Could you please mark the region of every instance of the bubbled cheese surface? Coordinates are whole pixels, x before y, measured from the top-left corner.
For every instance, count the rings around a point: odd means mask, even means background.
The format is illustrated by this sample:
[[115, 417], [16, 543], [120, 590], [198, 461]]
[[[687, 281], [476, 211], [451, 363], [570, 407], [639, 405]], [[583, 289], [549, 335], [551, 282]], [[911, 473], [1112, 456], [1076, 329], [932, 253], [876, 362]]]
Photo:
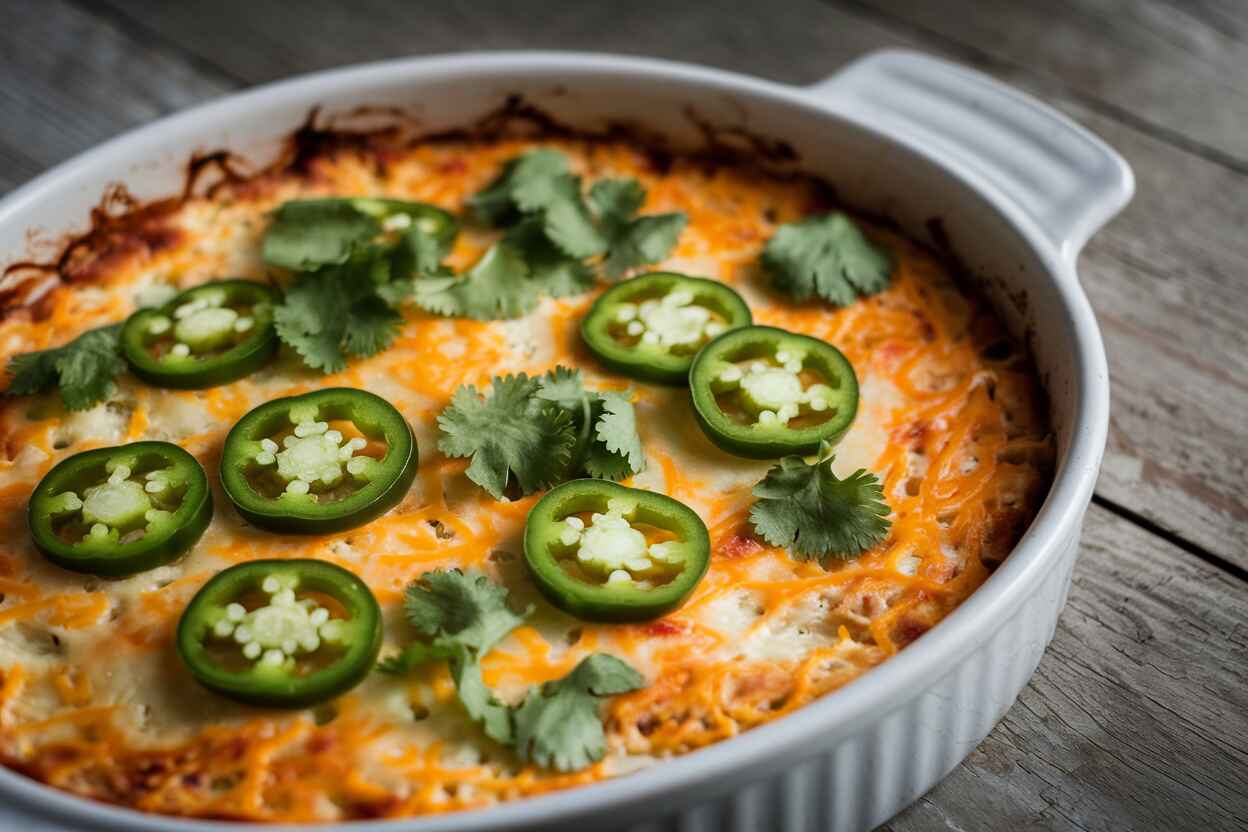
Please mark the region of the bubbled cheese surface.
[[[243, 381], [206, 391], [158, 391], [125, 376], [112, 400], [83, 413], [63, 412], [54, 396], [4, 400], [0, 412], [0, 759], [61, 789], [154, 812], [273, 821], [402, 816], [465, 809], [619, 775], [730, 737], [834, 690], [911, 643], [980, 585], [1021, 534], [1046, 490], [1051, 449], [1038, 380], [1019, 350], [994, 350], [1004, 336], [988, 309], [960, 291], [939, 261], [890, 232], [869, 231], [899, 258], [891, 288], [845, 309], [785, 302], [765, 289], [755, 261], [776, 226], [826, 208], [813, 182], [680, 161], [661, 171], [627, 144], [553, 141], [586, 177], [637, 176], [649, 191], [643, 212], [685, 211], [690, 223], [668, 260], [654, 266], [728, 281], [750, 302], [756, 322], [810, 334], [836, 344], [853, 363], [861, 384], [860, 414], [836, 452], [839, 475], [864, 467], [880, 477], [894, 515], [889, 539], [855, 562], [799, 563], [748, 534], [750, 491], [769, 464], [726, 456], [700, 434], [684, 391], [640, 384], [603, 372], [579, 346], [577, 325], [596, 294], [545, 302], [527, 319], [496, 322], [439, 319], [412, 309], [393, 348], [331, 377], [314, 374], [288, 355]], [[615, 653], [643, 672], [648, 687], [612, 700], [607, 712], [609, 755], [589, 770], [563, 775], [525, 767], [465, 719], [445, 668], [432, 666], [403, 679], [376, 674], [331, 706], [285, 714], [249, 708], [207, 693], [190, 678], [172, 651], [173, 630], [187, 601], [212, 574], [231, 564], [264, 557], [315, 557], [341, 564], [366, 580], [384, 608], [388, 651], [412, 638], [401, 614], [403, 586], [428, 569], [482, 569], [539, 612], [484, 660], [484, 678], [511, 702], [534, 683], [561, 676], [594, 650]], [[711, 568], [683, 608], [643, 625], [590, 625], [542, 603], [519, 562], [521, 530], [534, 498], [497, 503], [465, 478], [466, 462], [438, 454], [436, 417], [459, 384], [484, 384], [496, 373], [541, 373], [558, 363], [581, 368], [591, 388], [634, 390], [647, 467], [628, 484], [669, 494], [695, 508], [712, 532]], [[32, 309], [13, 310], [0, 323], [0, 357], [60, 344], [87, 328], [120, 320], [144, 297], [222, 277], [266, 278], [258, 247], [270, 211], [287, 198], [370, 194], [427, 201], [453, 211], [495, 175], [501, 163], [535, 143], [509, 140], [492, 143], [441, 142], [316, 158], [300, 172], [278, 172], [195, 199], [147, 222], [174, 242], [123, 247], [94, 264], [89, 279], [60, 285]], [[224, 498], [215, 474], [224, 435], [240, 416], [263, 401], [326, 386], [363, 387], [391, 401], [412, 424], [422, 456], [418, 479], [397, 509], [362, 528], [320, 538], [279, 537], [245, 526]], [[182, 560], [124, 580], [106, 581], [52, 568], [34, 551], [25, 527], [25, 504], [36, 483], [57, 461], [82, 450], [142, 439], [173, 440], [195, 455], [210, 473], [217, 513], [199, 545]], [[459, 238], [450, 263], [464, 269], [490, 244], [490, 233], [467, 230]], [[674, 339], [695, 322], [654, 318], [655, 332]], [[309, 619], [293, 629], [305, 640], [321, 636]], [[257, 650], [280, 650], [272, 638], [256, 636]], [[209, 336], [226, 322], [206, 321]]]

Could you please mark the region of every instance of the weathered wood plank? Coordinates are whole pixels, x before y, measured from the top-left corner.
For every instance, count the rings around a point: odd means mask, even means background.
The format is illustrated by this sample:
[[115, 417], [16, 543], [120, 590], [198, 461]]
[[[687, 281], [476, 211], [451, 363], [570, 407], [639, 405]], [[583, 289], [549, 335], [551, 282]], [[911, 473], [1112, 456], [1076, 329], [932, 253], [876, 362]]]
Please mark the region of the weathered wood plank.
[[854, 7], [867, 6], [890, 19], [974, 49], [1014, 69], [1059, 81], [1072, 91], [1103, 104], [1102, 110], [1148, 126], [1185, 143], [1206, 148], [1212, 155], [1237, 161], [1241, 169], [1248, 169], [1248, 21], [1248, 4], [1240, 2], [1171, 2], [1167, 0], [1062, 0], [1040, 3], [996, 3], [979, 0], [956, 0], [933, 3], [920, 0], [834, 0]]
[[955, 772], [886, 827], [894, 832], [946, 829], [968, 832], [1008, 829], [1150, 830], [1244, 828], [1248, 823], [1248, 744], [1248, 587], [1096, 506], [1089, 513], [1072, 591], [1053, 642], [1028, 687], [992, 734]]
[[702, 0], [696, 3], [672, 3], [661, 0], [636, 0], [625, 7], [607, 0], [560, 4], [501, 0], [445, 0], [432, 7], [375, 0], [360, 0], [347, 7], [335, 0], [303, 0], [296, 11], [281, 4], [226, 0], [212, 4], [168, 3], [157, 0], [105, 0], [120, 18], [131, 20], [138, 31], [153, 31], [201, 58], [255, 83], [327, 67], [394, 57], [480, 49], [550, 49], [611, 51], [693, 61], [793, 82], [812, 81], [830, 73], [847, 60], [877, 47], [887, 36], [877, 27], [846, 26], [847, 16], [830, 12], [813, 0], [793, 0], [782, 13], [763, 4], [736, 3], [731, 0]]
[[[1112, 366], [1114, 389], [1114, 428], [1100, 493], [1129, 507], [1171, 531], [1242, 566], [1248, 566], [1248, 454], [1242, 415], [1248, 408], [1248, 305], [1241, 300], [1248, 283], [1248, 222], [1247, 177], [1103, 114], [1070, 94], [1067, 86], [1000, 63], [989, 68], [1007, 81], [1044, 97], [1106, 137], [1132, 162], [1140, 184], [1135, 202], [1089, 246], [1083, 265], [1083, 278], [1102, 321]], [[558, 9], [500, 2], [448, 2], [436, 16], [381, 2], [356, 2], [347, 16], [330, 0], [309, 0], [295, 16], [272, 4], [227, 0], [212, 7], [139, 0], [119, 4], [119, 14], [184, 45], [198, 56], [255, 82], [330, 65], [397, 55], [462, 49], [527, 46], [634, 51], [727, 66], [785, 81], [812, 82], [873, 48], [910, 44], [966, 60], [970, 53], [948, 49], [948, 43], [890, 31], [869, 14], [810, 3], [790, 5], [784, 15], [754, 4], [669, 4], [655, 0], [630, 4], [627, 28], [619, 26], [619, 7], [610, 3], [584, 3]], [[1016, 19], [1026, 22], [1038, 13], [1004, 3], [1017, 8]], [[332, 18], [335, 37], [319, 36]], [[984, 13], [1005, 20], [1005, 11]]]
[[188, 68], [182, 58], [128, 37], [112, 25], [63, 0], [47, 0], [38, 4], [0, 3], [0, 113], [0, 194], [56, 163], [129, 128], [227, 91], [231, 86], [220, 79], [207, 77]]

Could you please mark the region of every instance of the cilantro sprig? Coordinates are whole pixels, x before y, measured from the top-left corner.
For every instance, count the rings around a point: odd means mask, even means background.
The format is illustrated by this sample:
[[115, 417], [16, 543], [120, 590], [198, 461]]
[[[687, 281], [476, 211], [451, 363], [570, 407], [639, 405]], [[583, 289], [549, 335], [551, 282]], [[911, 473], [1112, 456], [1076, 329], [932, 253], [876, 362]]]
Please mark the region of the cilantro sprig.
[[493, 740], [514, 748], [520, 759], [565, 772], [583, 768], [602, 758], [607, 748], [600, 710], [603, 698], [643, 687], [645, 679], [624, 661], [607, 654], [592, 654], [580, 662], [566, 677], [533, 687], [516, 707], [502, 703], [481, 679], [480, 659], [534, 611], [531, 606], [518, 613], [509, 608], [507, 590], [482, 574], [440, 570], [426, 573], [405, 592], [405, 612], [410, 623], [427, 640], [411, 643], [401, 653], [378, 664], [378, 671], [402, 675], [432, 661], [447, 660], [459, 699], [467, 714]]
[[390, 347], [402, 322], [400, 306], [415, 290], [418, 278], [445, 281], [447, 272], [440, 264], [455, 237], [455, 224], [443, 211], [416, 203], [361, 198], [304, 200], [285, 203], [278, 208], [262, 242], [265, 262], [298, 272], [273, 316], [279, 338], [295, 350], [307, 366], [328, 373], [342, 371], [351, 357], [368, 357]]
[[439, 414], [440, 450], [451, 458], [471, 457], [466, 476], [496, 498], [502, 498], [511, 484], [525, 496], [583, 472], [593, 477], [616, 480], [641, 472], [645, 462], [633, 407], [626, 394], [586, 390], [579, 371], [560, 366], [538, 378], [524, 374], [493, 377], [488, 395], [471, 386], [462, 386], [454, 392], [450, 405]]
[[563, 772], [579, 770], [602, 758], [606, 751], [606, 739], [600, 714], [600, 704], [605, 698], [639, 689], [644, 686], [644, 678], [627, 663], [610, 654], [596, 653], [585, 658], [566, 676], [531, 689], [514, 713], [514, 744], [521, 759]]
[[785, 547], [800, 560], [818, 559], [825, 567], [831, 558], [848, 559], [858, 555], [884, 540], [890, 527], [890, 509], [884, 501], [881, 484], [875, 476], [861, 469], [841, 480], [832, 472], [833, 456], [831, 446], [825, 443], [816, 462], [812, 464], [797, 456], [785, 457], [755, 486], [752, 493], [757, 498], [748, 515], [756, 533], [772, 546]]
[[490, 247], [475, 264], [460, 276], [438, 275], [415, 281], [413, 285], [414, 302], [425, 310], [438, 315], [488, 320], [517, 318], [534, 311], [542, 296], [559, 297], [585, 292], [593, 285], [593, 273], [580, 261], [562, 254], [546, 237], [537, 223], [527, 219], [511, 229], [503, 239]]
[[495, 180], [468, 201], [471, 209], [487, 223], [501, 228], [529, 222], [565, 257], [577, 260], [603, 255], [602, 270], [614, 280], [633, 268], [664, 259], [670, 252], [687, 223], [687, 216], [680, 212], [635, 217], [645, 200], [646, 190], [635, 178], [595, 180], [586, 199], [581, 178], [571, 173], [567, 157], [555, 150], [543, 148], [529, 151], [509, 161]]
[[851, 305], [858, 297], [878, 293], [888, 286], [893, 268], [892, 258], [888, 251], [868, 239], [854, 221], [839, 211], [780, 226], [766, 245], [760, 262], [775, 288], [802, 302], [814, 295], [839, 306]]
[[5, 393], [12, 396], [35, 394], [58, 388], [65, 407], [72, 411], [86, 410], [109, 398], [116, 388], [115, 378], [127, 368], [120, 354], [118, 338], [121, 324], [114, 324], [85, 332], [62, 346], [41, 351], [18, 354], [10, 358], [7, 369], [12, 378]]
[[687, 224], [687, 215], [679, 212], [651, 215], [635, 216], [645, 199], [646, 191], [636, 179], [603, 179], [594, 183], [590, 190], [590, 201], [597, 213], [602, 232], [606, 239], [606, 256], [603, 262], [603, 270], [610, 279], [618, 279], [631, 269], [661, 260], [668, 256]]

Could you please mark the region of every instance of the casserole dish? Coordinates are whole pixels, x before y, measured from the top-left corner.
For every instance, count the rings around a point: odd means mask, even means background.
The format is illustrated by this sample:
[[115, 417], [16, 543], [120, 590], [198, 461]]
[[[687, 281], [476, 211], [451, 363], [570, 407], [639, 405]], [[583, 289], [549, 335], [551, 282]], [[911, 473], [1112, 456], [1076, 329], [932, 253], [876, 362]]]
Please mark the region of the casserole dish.
[[[588, 822], [607, 828], [706, 828], [859, 829], [875, 825], [924, 792], [968, 753], [1008, 708], [1040, 659], [1069, 584], [1082, 518], [1090, 499], [1107, 429], [1108, 389], [1103, 349], [1088, 303], [1076, 281], [1074, 263], [1083, 241], [1129, 199], [1132, 178], [1123, 161], [1100, 142], [1051, 111], [981, 76], [923, 56], [890, 52], [868, 57], [823, 83], [801, 90], [703, 69], [646, 60], [543, 53], [474, 55], [395, 62], [327, 73], [246, 93], [163, 121], [100, 148], [36, 180], [0, 204], [0, 254], [7, 263], [26, 255], [27, 229], [65, 230], [65, 218], [84, 216], [110, 182], [121, 179], [140, 200], [175, 192], [185, 159], [197, 150], [222, 147], [262, 160], [313, 106], [340, 113], [361, 103], [410, 111], [430, 132], [471, 123], [515, 92], [566, 124], [588, 128], [619, 120], [639, 122], [680, 146], [706, 140], [700, 125], [722, 125], [780, 137], [805, 168], [837, 183], [842, 199], [869, 212], [890, 217], [916, 238], [954, 250], [1016, 333], [1025, 333], [1050, 395], [1059, 466], [1049, 498], [1020, 544], [985, 586], [923, 639], [923, 644], [795, 715], [647, 771], [583, 789], [475, 812], [376, 825], [395, 829], [579, 828]], [[224, 829], [238, 826], [177, 820], [87, 804], [2, 771], [0, 791], [12, 820], [45, 828]]]

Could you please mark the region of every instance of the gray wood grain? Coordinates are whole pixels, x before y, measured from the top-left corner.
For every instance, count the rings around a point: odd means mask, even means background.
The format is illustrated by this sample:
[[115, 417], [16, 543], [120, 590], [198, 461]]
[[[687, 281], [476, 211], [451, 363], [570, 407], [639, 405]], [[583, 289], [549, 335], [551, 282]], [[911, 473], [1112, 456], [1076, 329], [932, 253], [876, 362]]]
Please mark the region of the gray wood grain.
[[1097, 506], [1089, 514], [1074, 583], [1054, 640], [1026, 690], [985, 742], [938, 787], [887, 825], [892, 832], [1080, 829], [1085, 830], [1224, 830], [1248, 828], [1248, 640], [1248, 587]]
[[853, 6], [871, 7], [910, 31], [926, 32], [975, 49], [995, 61], [1036, 76], [1052, 79], [1100, 105], [1103, 111], [1135, 123], [1150, 125], [1180, 143], [1248, 168], [1248, 28], [1248, 3], [1225, 0], [1221, 2], [1191, 2], [1187, 0], [1051, 0], [1041, 3], [993, 3], [974, 0], [835, 0]]
[[[1037, 75], [997, 61], [987, 68], [1007, 81], [1044, 98], [1106, 137], [1133, 165], [1140, 185], [1133, 205], [1088, 246], [1082, 275], [1103, 325], [1113, 376], [1113, 434], [1099, 492], [1173, 533], [1243, 567], [1248, 567], [1248, 451], [1242, 414], [1248, 411], [1248, 305], [1242, 299], [1248, 286], [1248, 177], [1087, 103], [1058, 65]], [[617, 4], [596, 2], [557, 6], [483, 0], [441, 3], [438, 14], [417, 13], [408, 5], [371, 0], [352, 3], [352, 14], [340, 14], [334, 0], [306, 0], [295, 14], [280, 4], [230, 0], [209, 4], [173, 4], [149, 0], [110, 0], [118, 21], [183, 46], [206, 64], [225, 68], [252, 83], [318, 68], [392, 56], [477, 48], [547, 47], [632, 51], [729, 67], [795, 83], [812, 82], [872, 49], [903, 44], [965, 60], [977, 56], [942, 36], [933, 38], [912, 27], [899, 32], [882, 25], [877, 14], [809, 2], [787, 3], [784, 15], [760, 4], [632, 2], [623, 16]], [[1008, 20], [1007, 5], [1026, 29], [1038, 13], [1026, 4], [985, 4], [974, 14], [963, 8], [961, 17]], [[1129, 48], [1105, 34], [1103, 50]], [[1218, 9], [1211, 1], [1202, 18], [1217, 19]], [[322, 37], [326, 20], [333, 19], [334, 37]], [[1248, 61], [1244, 61], [1242, 91], [1248, 96]], [[1154, 60], [1168, 61], [1171, 52], [1162, 49]]]
[[188, 67], [183, 58], [123, 34], [116, 27], [63, 0], [48, 0], [36, 3], [0, 2], [0, 150], [0, 194], [56, 163], [130, 128], [227, 91], [230, 85]]

